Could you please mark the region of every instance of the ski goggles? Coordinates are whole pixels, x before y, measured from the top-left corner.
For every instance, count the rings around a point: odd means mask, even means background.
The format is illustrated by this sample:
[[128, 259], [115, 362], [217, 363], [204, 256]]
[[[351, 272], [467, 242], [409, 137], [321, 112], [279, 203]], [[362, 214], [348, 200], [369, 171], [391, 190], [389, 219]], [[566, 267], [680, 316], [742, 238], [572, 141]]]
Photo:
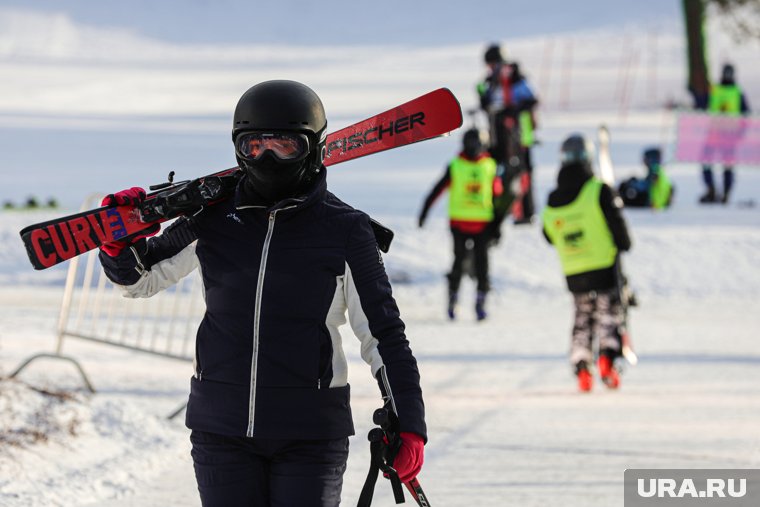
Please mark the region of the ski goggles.
[[281, 161], [297, 161], [306, 157], [309, 152], [309, 139], [305, 134], [292, 132], [244, 132], [238, 136], [235, 142], [235, 148], [237, 153], [241, 158], [257, 160], [268, 151]]

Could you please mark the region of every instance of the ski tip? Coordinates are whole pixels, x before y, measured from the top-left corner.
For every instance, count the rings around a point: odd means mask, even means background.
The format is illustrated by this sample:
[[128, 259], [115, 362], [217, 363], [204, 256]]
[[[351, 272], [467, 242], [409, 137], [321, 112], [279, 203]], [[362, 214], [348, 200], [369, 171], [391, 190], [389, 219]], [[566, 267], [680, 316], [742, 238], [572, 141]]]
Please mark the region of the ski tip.
[[[447, 96], [455, 103], [456, 107], [459, 112], [458, 119], [458, 125], [451, 130], [461, 127], [464, 122], [463, 112], [461, 107], [461, 103], [453, 92], [449, 88], [445, 87], [442, 87], [432, 91], [428, 95], [436, 95], [440, 97]], [[471, 109], [467, 111], [468, 114], [473, 115], [477, 112], [477, 109]]]
[[631, 366], [636, 366], [638, 362], [638, 357], [630, 346], [624, 345], [622, 349], [622, 355]]

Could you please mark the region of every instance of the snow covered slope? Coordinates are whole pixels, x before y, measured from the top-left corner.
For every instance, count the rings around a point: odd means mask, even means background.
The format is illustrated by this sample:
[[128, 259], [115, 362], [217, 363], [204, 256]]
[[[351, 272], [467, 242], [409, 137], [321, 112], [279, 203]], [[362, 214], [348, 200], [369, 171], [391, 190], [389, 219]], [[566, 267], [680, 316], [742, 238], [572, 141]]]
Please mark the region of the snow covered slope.
[[[620, 392], [607, 392], [598, 385], [592, 395], [578, 395], [566, 359], [572, 310], [555, 254], [544, 241], [537, 226], [507, 227], [502, 243], [492, 253], [494, 291], [489, 302], [490, 319], [478, 324], [468, 302], [475, 297], [471, 283], [464, 282], [461, 319], [452, 324], [444, 319], [444, 278], [451, 256], [443, 203], [439, 203], [425, 229], [416, 229], [414, 215], [428, 186], [439, 175], [437, 166], [408, 174], [399, 169], [382, 179], [364, 172], [375, 192], [366, 192], [358, 172], [343, 180], [337, 171], [330, 177], [337, 194], [367, 209], [397, 232], [386, 262], [412, 345], [420, 363], [431, 434], [421, 481], [435, 505], [501, 505], [506, 499], [522, 505], [622, 506], [622, 479], [625, 468], [751, 468], [760, 466], [760, 439], [755, 428], [760, 417], [760, 318], [755, 310], [760, 284], [756, 253], [760, 248], [758, 208], [696, 206], [693, 201], [700, 189], [697, 170], [683, 166], [671, 170], [680, 198], [669, 211], [626, 210], [636, 244], [626, 263], [642, 306], [632, 311], [632, 332], [642, 362], [626, 372]], [[10, 506], [46, 506], [153, 507], [198, 505], [186, 428], [163, 418], [186, 398], [191, 366], [67, 339], [63, 352], [80, 360], [99, 392], [93, 396], [82, 393], [76, 373], [69, 364], [44, 360], [22, 374], [24, 383], [0, 381], [0, 504]], [[21, 225], [44, 218], [42, 214], [0, 213], [0, 278], [0, 374], [7, 375], [24, 358], [38, 351], [52, 352], [62, 272], [32, 272], [15, 235]], [[372, 410], [380, 404], [376, 388], [350, 334], [346, 332], [357, 436], [353, 438], [343, 497], [345, 505], [355, 505], [369, 460], [366, 439]], [[756, 195], [760, 174], [740, 170], [736, 198], [742, 201]], [[537, 198], [542, 203], [554, 173], [549, 166], [539, 172]], [[382, 482], [375, 497], [377, 506], [394, 505], [390, 491]], [[393, 205], [378, 197], [401, 188]], [[28, 384], [45, 391], [70, 393], [62, 397], [31, 389]], [[638, 169], [622, 166], [619, 173]]]
[[[668, 166], [677, 188], [675, 206], [668, 211], [626, 210], [635, 244], [625, 263], [641, 306], [631, 311], [631, 330], [641, 363], [625, 373], [619, 393], [598, 387], [589, 395], [578, 394], [567, 361], [572, 306], [554, 252], [543, 239], [538, 225], [507, 228], [491, 259], [494, 290], [488, 302], [489, 318], [480, 324], [474, 319], [474, 287], [465, 280], [459, 321], [446, 321], [444, 277], [452, 258], [444, 202], [437, 203], [424, 230], [416, 228], [416, 216], [425, 195], [459, 147], [461, 131], [451, 136], [369, 157], [330, 170], [328, 182], [334, 193], [391, 227], [397, 236], [385, 261], [422, 375], [430, 435], [421, 481], [434, 506], [497, 505], [596, 507], [622, 506], [623, 471], [627, 468], [760, 468], [760, 316], [756, 310], [760, 287], [760, 208], [740, 206], [760, 199], [760, 172], [739, 166], [733, 202], [730, 206], [698, 207], [695, 200], [702, 190], [697, 166]], [[245, 88], [262, 79], [287, 77], [313, 84], [326, 102], [331, 127], [337, 128], [440, 86], [452, 88], [466, 109], [475, 105], [474, 82], [481, 75], [483, 40], [389, 45], [370, 38], [368, 45], [289, 45], [151, 37], [133, 28], [98, 24], [97, 11], [84, 18], [0, 8], [0, 200], [55, 196], [70, 210], [90, 193], [161, 182], [170, 169], [187, 178], [234, 165], [229, 134], [230, 109]], [[67, 338], [62, 351], [80, 361], [99, 392], [87, 395], [71, 363], [41, 359], [15, 380], [0, 379], [0, 505], [11, 507], [198, 507], [186, 427], [164, 418], [187, 398], [191, 365]], [[569, 132], [594, 133], [601, 122], [609, 125], [618, 180], [643, 173], [639, 160], [645, 146], [672, 144], [673, 115], [653, 107], [668, 98], [683, 99], [683, 47], [680, 30], [666, 24], [589, 31], [578, 25], [563, 33], [554, 23], [551, 35], [494, 34], [523, 65], [543, 99], [535, 170], [537, 202], [542, 205], [555, 177], [558, 145]], [[30, 354], [55, 351], [55, 331], [66, 265], [35, 273], [27, 260], [17, 231], [67, 210], [38, 212], [0, 211], [0, 377], [8, 376]], [[346, 331], [356, 429], [343, 491], [344, 505], [355, 505], [369, 461], [366, 433], [380, 396], [354, 340]], [[741, 64], [756, 61], [756, 48], [737, 49], [721, 34], [713, 38], [715, 66], [729, 57], [738, 59], [740, 78], [757, 98], [760, 67]], [[379, 483], [374, 506], [394, 506], [388, 485]], [[630, 110], [619, 107], [625, 73], [629, 73]]]

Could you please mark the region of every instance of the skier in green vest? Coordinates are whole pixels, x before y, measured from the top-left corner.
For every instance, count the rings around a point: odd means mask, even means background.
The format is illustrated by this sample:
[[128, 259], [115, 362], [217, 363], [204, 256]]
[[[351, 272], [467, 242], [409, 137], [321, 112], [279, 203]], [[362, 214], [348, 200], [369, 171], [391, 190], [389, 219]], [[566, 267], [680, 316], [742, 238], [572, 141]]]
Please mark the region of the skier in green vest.
[[[719, 114], [731, 116], [736, 116], [749, 114], [750, 110], [745, 96], [741, 89], [736, 84], [734, 67], [730, 64], [725, 64], [722, 69], [720, 84], [711, 86], [708, 105], [708, 112], [712, 114]], [[703, 164], [703, 180], [706, 186], [706, 193], [700, 197], [700, 203], [714, 203], [718, 202], [727, 203], [734, 181], [733, 167], [729, 165], [724, 165], [723, 178], [723, 192], [722, 196], [717, 195], [711, 164]]]
[[606, 386], [613, 389], [619, 387], [620, 379], [614, 361], [621, 355], [624, 330], [624, 317], [620, 297], [620, 276], [618, 266], [618, 254], [631, 248], [631, 240], [622, 212], [623, 202], [613, 189], [595, 177], [592, 170], [593, 146], [583, 136], [575, 134], [564, 140], [561, 149], [561, 167], [558, 174], [556, 189], [551, 192], [542, 215], [544, 236], [557, 249], [568, 287], [574, 298], [575, 312], [570, 358], [581, 391], [590, 391], [593, 383], [591, 371], [594, 363], [593, 342], [595, 336], [599, 344], [598, 366], [600, 377]]
[[418, 221], [419, 227], [423, 226], [430, 208], [439, 196], [447, 189], [450, 191], [448, 211], [453, 239], [454, 261], [450, 272], [447, 276], [449, 293], [447, 313], [450, 319], [455, 319], [458, 297], [464, 262], [470, 248], [473, 252], [477, 284], [477, 291], [475, 309], [477, 320], [486, 319], [485, 303], [486, 295], [490, 288], [488, 260], [488, 244], [498, 233], [494, 228], [494, 211], [493, 198], [502, 194], [501, 180], [497, 176], [497, 162], [486, 152], [478, 129], [472, 129], [465, 132], [463, 139], [463, 149], [447, 166], [444, 174], [425, 199]]
[[654, 209], [661, 210], [669, 207], [672, 201], [674, 190], [674, 185], [665, 170], [662, 160], [661, 150], [655, 147], [645, 150], [643, 156], [643, 160], [648, 172], [646, 179], [648, 186], [649, 202], [649, 206]]
[[669, 207], [672, 203], [675, 190], [675, 186], [666, 171], [662, 159], [662, 150], [658, 147], [649, 147], [643, 151], [642, 161], [647, 171], [646, 178], [631, 177], [621, 183], [617, 189], [626, 207], [648, 207], [659, 210]]

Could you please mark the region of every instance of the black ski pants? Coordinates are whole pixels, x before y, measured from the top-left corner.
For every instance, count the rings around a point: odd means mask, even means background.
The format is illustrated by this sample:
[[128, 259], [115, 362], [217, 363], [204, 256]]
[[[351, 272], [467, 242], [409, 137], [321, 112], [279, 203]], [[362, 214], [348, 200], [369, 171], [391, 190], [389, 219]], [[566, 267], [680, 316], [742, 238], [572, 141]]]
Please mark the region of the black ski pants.
[[458, 292], [463, 274], [465, 260], [471, 247], [475, 273], [477, 281], [477, 290], [484, 293], [488, 291], [490, 286], [489, 279], [488, 252], [488, 244], [490, 237], [487, 231], [482, 232], [478, 234], [467, 234], [452, 228], [454, 255], [454, 259], [451, 271], [448, 276], [449, 284], [449, 292], [454, 293]]
[[624, 312], [617, 289], [573, 293], [575, 312], [570, 355], [570, 361], [577, 368], [578, 364], [582, 362], [589, 366], [594, 363], [593, 341], [595, 337], [598, 341], [599, 355], [606, 355], [613, 359], [621, 354], [622, 346], [622, 330], [624, 326]]
[[203, 507], [335, 507], [339, 505], [343, 479], [348, 455], [348, 438], [332, 440], [276, 440], [227, 436], [193, 430], [190, 437], [196, 478]]
[[510, 157], [521, 156], [521, 148], [519, 126], [514, 111], [500, 111], [493, 114], [489, 115], [490, 126], [491, 144], [489, 151], [491, 155], [498, 164], [505, 167], [510, 166]]

